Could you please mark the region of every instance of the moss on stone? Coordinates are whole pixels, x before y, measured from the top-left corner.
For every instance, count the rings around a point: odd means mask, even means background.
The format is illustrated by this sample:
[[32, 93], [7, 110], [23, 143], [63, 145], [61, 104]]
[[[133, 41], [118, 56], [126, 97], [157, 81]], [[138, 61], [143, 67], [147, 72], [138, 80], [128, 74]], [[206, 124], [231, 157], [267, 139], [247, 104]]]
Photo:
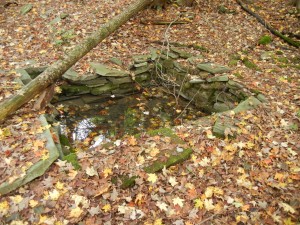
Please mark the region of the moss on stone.
[[[144, 168], [144, 171], [148, 173], [153, 173], [157, 172], [161, 170], [165, 167], [167, 168], [171, 166], [175, 165], [184, 161], [188, 159], [192, 153], [193, 151], [192, 149], [189, 148], [185, 149], [180, 153], [176, 155], [170, 155], [166, 161], [162, 161], [158, 160], [153, 163], [153, 164], [149, 166]], [[173, 151], [176, 152], [176, 150]]]
[[185, 142], [179, 138], [170, 128], [158, 128], [160, 129], [152, 130], [151, 130], [147, 132], [150, 136], [154, 136], [159, 135], [170, 137], [172, 142], [178, 144], [182, 144]]
[[123, 189], [125, 189], [133, 187], [135, 184], [135, 179], [139, 178], [137, 177], [139, 176], [131, 176], [133, 177], [126, 176], [122, 176], [121, 179], [122, 182], [121, 187]]
[[81, 165], [79, 164], [78, 159], [76, 153], [70, 153], [70, 154], [63, 157], [63, 160], [65, 160], [73, 165], [73, 166], [75, 170], [79, 170], [81, 169]]

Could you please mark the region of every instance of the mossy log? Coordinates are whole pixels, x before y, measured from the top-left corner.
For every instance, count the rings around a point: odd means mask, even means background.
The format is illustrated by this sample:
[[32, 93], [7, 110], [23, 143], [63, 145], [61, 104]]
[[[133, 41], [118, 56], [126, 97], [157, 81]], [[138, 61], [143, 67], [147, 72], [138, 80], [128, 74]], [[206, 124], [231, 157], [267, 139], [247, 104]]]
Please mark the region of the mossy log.
[[273, 34], [279, 37], [285, 41], [287, 43], [295, 47], [299, 48], [300, 46], [300, 42], [294, 40], [284, 35], [275, 29], [263, 19], [257, 14], [250, 9], [244, 4], [242, 0], [236, 0], [238, 4], [242, 7], [242, 9], [248, 13], [253, 16], [264, 26]]
[[76, 46], [59, 60], [54, 63], [32, 81], [25, 86], [15, 95], [3, 101], [0, 105], [0, 122], [3, 122], [6, 117], [14, 112], [32, 99], [38, 94], [52, 84], [57, 80], [60, 79], [63, 74], [80, 59], [107, 37], [115, 31], [122, 25], [132, 17], [152, 2], [152, 0], [138, 0], [133, 3], [126, 8], [118, 15], [111, 19], [105, 24], [104, 24], [97, 30]]

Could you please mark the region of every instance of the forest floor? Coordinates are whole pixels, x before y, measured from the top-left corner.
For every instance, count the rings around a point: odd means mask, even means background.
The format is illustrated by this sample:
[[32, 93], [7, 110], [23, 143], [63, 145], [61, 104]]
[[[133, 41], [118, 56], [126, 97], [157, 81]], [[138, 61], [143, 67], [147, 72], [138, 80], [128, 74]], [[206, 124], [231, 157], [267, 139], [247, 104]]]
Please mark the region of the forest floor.
[[[109, 149], [100, 146], [92, 151], [79, 151], [78, 156], [82, 169], [77, 171], [66, 161], [57, 160], [44, 175], [6, 195], [0, 196], [0, 224], [178, 224], [300, 224], [300, 216], [300, 88], [300, 52], [273, 35], [253, 17], [243, 11], [234, 0], [225, 1], [202, 1], [191, 9], [169, 5], [165, 11], [146, 9], [128, 22], [76, 64], [76, 70], [82, 73], [88, 71], [88, 62], [95, 61], [109, 63], [109, 58], [118, 57], [129, 66], [131, 55], [148, 53], [149, 47], [161, 48], [153, 42], [166, 38], [166, 26], [146, 24], [141, 24], [141, 20], [152, 19], [175, 20], [182, 11], [196, 14], [191, 23], [171, 26], [168, 32], [169, 41], [190, 44], [200, 44], [210, 51], [201, 53], [206, 61], [232, 66], [233, 70], [231, 77], [264, 94], [270, 102], [253, 110], [233, 116], [241, 121], [237, 124], [239, 135], [233, 139], [223, 139], [211, 136], [211, 126], [203, 127], [195, 121], [184, 123], [174, 128], [174, 132], [186, 143], [180, 146], [173, 144], [169, 137], [160, 135], [152, 136], [145, 134], [138, 137], [126, 136]], [[26, 67], [34, 60], [36, 66], [49, 65], [59, 58], [62, 54], [122, 10], [131, 1], [127, 0], [46, 1], [30, 0], [33, 6], [31, 11], [24, 15], [20, 15], [20, 9], [26, 3], [11, 4], [4, 8], [0, 16], [0, 102], [14, 93], [21, 87], [13, 81], [19, 75], [14, 70]], [[37, 117], [45, 111], [32, 111], [32, 101], [0, 125], [0, 182], [12, 181], [23, 174], [33, 163], [46, 156], [44, 141], [36, 138], [42, 131]], [[300, 35], [300, 24], [294, 8], [282, 0], [273, 1], [259, 0], [248, 6], [257, 12], [270, 24], [281, 31]], [[148, 174], [141, 170], [146, 161], [155, 157], [161, 149], [189, 147], [193, 149], [192, 157], [184, 162], [155, 174]], [[119, 175], [138, 176], [135, 186], [125, 190], [111, 180]], [[258, 40], [265, 35], [270, 35], [273, 41], [266, 45], [259, 45]], [[236, 13], [220, 13], [218, 7], [222, 4]], [[246, 57], [259, 68], [247, 68], [243, 62]], [[64, 19], [54, 19], [63, 13], [70, 15]], [[241, 59], [233, 61], [237, 53]]]

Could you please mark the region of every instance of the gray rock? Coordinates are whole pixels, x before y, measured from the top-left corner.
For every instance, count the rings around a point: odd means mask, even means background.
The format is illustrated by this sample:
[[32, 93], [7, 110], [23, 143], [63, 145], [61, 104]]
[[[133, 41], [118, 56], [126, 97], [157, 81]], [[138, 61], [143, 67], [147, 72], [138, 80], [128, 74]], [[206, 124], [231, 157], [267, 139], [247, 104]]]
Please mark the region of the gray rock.
[[227, 104], [223, 103], [216, 102], [213, 107], [215, 108], [213, 109], [217, 112], [223, 112], [229, 110], [230, 108]]
[[252, 96], [251, 96], [244, 101], [240, 103], [237, 107], [232, 110], [236, 113], [237, 113], [253, 109], [257, 106], [261, 104], [262, 102], [260, 101], [256, 98]]
[[273, 55], [273, 52], [271, 52], [265, 51], [267, 52], [263, 52], [260, 56], [261, 59], [263, 60], [267, 60], [272, 59]]
[[194, 84], [203, 83], [207, 82], [205, 80], [198, 78], [200, 79], [193, 79], [189, 81], [190, 84]]
[[114, 85], [111, 83], [104, 85], [100, 87], [92, 88], [90, 93], [94, 95], [100, 95], [102, 94], [112, 92], [110, 91], [114, 90], [118, 88], [118, 85]]
[[111, 68], [103, 64], [98, 63], [94, 62], [89, 63], [95, 72], [96, 73], [102, 76], [111, 77], [120, 77], [129, 75], [129, 72], [125, 71], [118, 70], [113, 68]]
[[122, 66], [123, 64], [123, 62], [119, 59], [115, 57], [113, 57], [109, 59], [111, 62], [117, 65]]
[[25, 5], [20, 9], [20, 13], [23, 15], [27, 14], [30, 10], [31, 12], [31, 10], [33, 7], [33, 5], [31, 4], [27, 4]]
[[267, 103], [268, 101], [264, 95], [260, 94], [259, 93], [256, 97], [258, 100], [264, 103]]
[[198, 68], [201, 70], [203, 70], [213, 74], [222, 73], [228, 72], [232, 70], [229, 67], [220, 65], [219, 64], [209, 63], [201, 63], [197, 65], [197, 69]]
[[150, 55], [135, 55], [134, 57], [133, 55], [134, 63], [139, 63], [146, 62], [150, 59], [151, 59], [152, 56]]
[[[226, 130], [231, 129], [235, 127], [234, 124], [236, 121], [230, 117], [218, 117], [213, 127], [213, 134], [218, 137], [225, 137], [226, 135]], [[230, 137], [234, 137], [234, 134], [230, 135], [228, 136]]]
[[227, 75], [222, 75], [224, 76], [218, 76], [212, 77], [207, 79], [207, 82], [227, 82], [229, 79]]
[[144, 62], [142, 63], [134, 64], [134, 67], [138, 68], [139, 67], [147, 66], [148, 64], [148, 62]]

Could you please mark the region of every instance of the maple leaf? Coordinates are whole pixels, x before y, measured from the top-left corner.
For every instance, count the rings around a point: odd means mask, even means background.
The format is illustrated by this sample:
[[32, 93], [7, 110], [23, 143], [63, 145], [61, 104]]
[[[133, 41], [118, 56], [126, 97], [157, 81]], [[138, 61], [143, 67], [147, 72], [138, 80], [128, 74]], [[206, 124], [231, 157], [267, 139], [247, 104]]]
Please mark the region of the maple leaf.
[[9, 205], [7, 201], [4, 201], [0, 202], [0, 215], [3, 216], [8, 213], [9, 209]]
[[89, 209], [88, 210], [88, 211], [91, 215], [92, 216], [96, 215], [100, 213], [100, 209], [98, 205], [97, 207], [92, 207]]
[[154, 157], [160, 152], [159, 149], [154, 147], [154, 148], [151, 149], [149, 155], [152, 157]]
[[58, 181], [55, 186], [56, 186], [56, 188], [60, 190], [64, 189], [64, 184], [59, 181]]
[[205, 209], [209, 211], [214, 209], [215, 207], [213, 204], [213, 200], [211, 199], [205, 199], [204, 201], [204, 205]]
[[121, 140], [116, 140], [114, 143], [117, 147], [121, 145]]
[[295, 225], [294, 221], [293, 223], [290, 216], [289, 218], [288, 218], [283, 221], [284, 223], [284, 225]]
[[200, 165], [204, 167], [208, 166], [211, 160], [207, 157], [204, 157], [199, 163]]
[[71, 199], [74, 200], [76, 206], [79, 206], [79, 204], [82, 204], [83, 208], [88, 208], [89, 206], [89, 202], [87, 198], [83, 196], [75, 194], [71, 196]]
[[207, 188], [204, 194], [206, 198], [208, 198], [212, 197], [214, 189], [214, 187], [211, 186], [207, 187]]
[[93, 168], [95, 167], [87, 167], [86, 170], [86, 174], [89, 176], [98, 176], [98, 172]]
[[158, 201], [156, 204], [156, 205], [160, 210], [164, 211], [168, 211], [168, 205], [164, 202]]
[[154, 225], [163, 225], [162, 219], [156, 219], [153, 224]]
[[39, 220], [39, 224], [42, 224], [49, 218], [45, 215], [40, 215]]
[[128, 139], [128, 143], [130, 146], [134, 146], [137, 145], [137, 142], [135, 137], [134, 136], [130, 136]]
[[158, 178], [156, 174], [152, 173], [149, 173], [148, 176], [147, 180], [152, 183], [155, 183], [156, 182]]
[[289, 212], [293, 214], [297, 211], [296, 210], [288, 204], [283, 202], [279, 202], [278, 205], [284, 209], [284, 211]]
[[169, 180], [168, 181], [173, 187], [179, 183], [177, 182], [175, 177], [169, 177]]
[[71, 209], [69, 216], [69, 217], [73, 218], [77, 218], [81, 216], [80, 215], [84, 212], [83, 211], [80, 207], [76, 206], [78, 207]]
[[102, 207], [102, 208], [104, 211], [105, 212], [109, 212], [111, 209], [111, 205], [109, 204], [107, 204]]
[[60, 196], [59, 190], [58, 192], [55, 188], [54, 190], [49, 192], [49, 198], [52, 200], [58, 200], [58, 199]]
[[204, 205], [203, 201], [200, 199], [198, 198], [194, 200], [195, 206], [195, 208], [199, 208], [202, 209]]
[[183, 207], [183, 204], [185, 200], [178, 197], [172, 199], [174, 205], [179, 205], [177, 206]]
[[16, 196], [11, 196], [9, 197], [14, 204], [19, 204], [23, 199], [24, 198], [20, 195], [14, 195]]
[[38, 201], [34, 200], [30, 200], [29, 203], [30, 207], [34, 208], [37, 204], [38, 206]]
[[112, 171], [113, 170], [109, 168], [105, 168], [103, 172], [105, 178], [112, 174], [113, 174]]

